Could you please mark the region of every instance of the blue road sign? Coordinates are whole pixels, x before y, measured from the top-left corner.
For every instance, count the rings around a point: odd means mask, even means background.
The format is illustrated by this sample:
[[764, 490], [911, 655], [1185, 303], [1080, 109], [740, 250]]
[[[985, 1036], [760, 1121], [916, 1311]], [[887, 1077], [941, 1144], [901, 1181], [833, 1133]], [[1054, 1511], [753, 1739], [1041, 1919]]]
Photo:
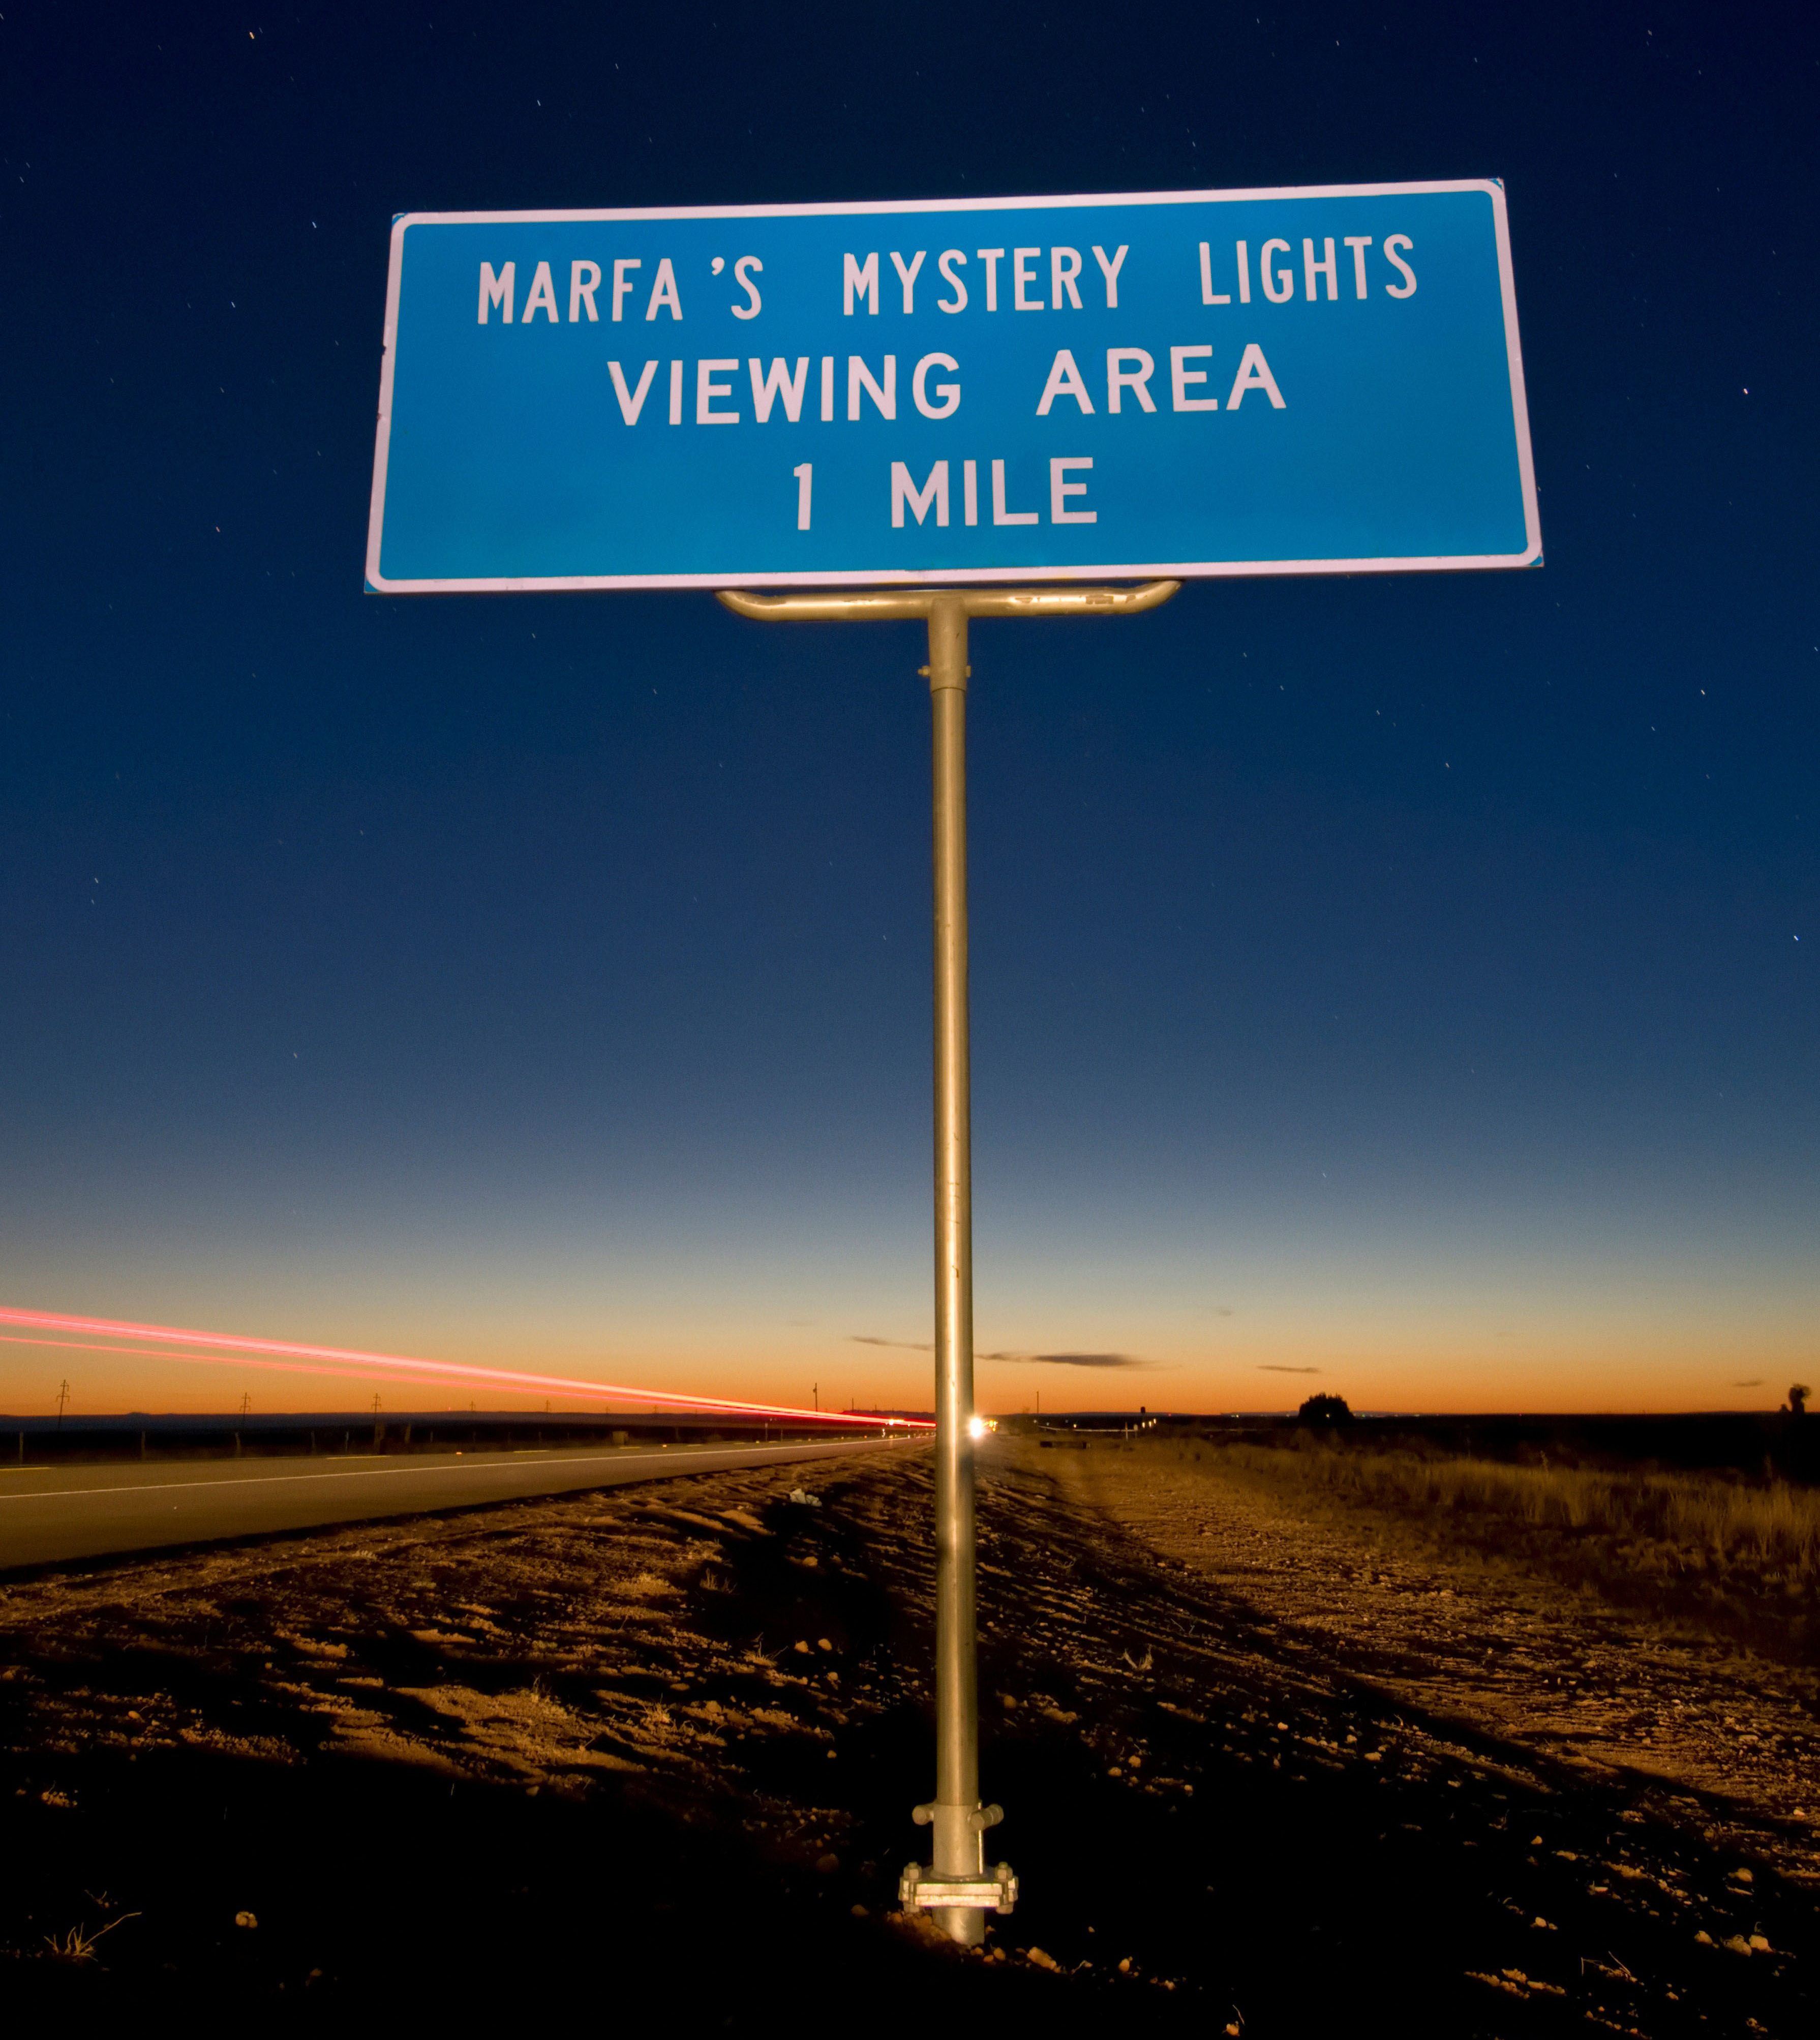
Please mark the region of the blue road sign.
[[963, 582], [1530, 566], [1541, 555], [1504, 195], [1497, 181], [1456, 182], [862, 205], [401, 215], [393, 229], [367, 580], [379, 592]]

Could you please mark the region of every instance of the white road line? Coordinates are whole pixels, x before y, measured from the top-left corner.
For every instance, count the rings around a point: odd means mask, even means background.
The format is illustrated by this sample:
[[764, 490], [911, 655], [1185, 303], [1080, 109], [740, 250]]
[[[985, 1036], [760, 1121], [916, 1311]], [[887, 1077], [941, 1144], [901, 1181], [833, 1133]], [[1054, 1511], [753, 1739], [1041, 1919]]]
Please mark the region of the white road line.
[[[157, 1483], [131, 1483], [81, 1490], [43, 1490], [0, 1496], [0, 1503], [103, 1495], [133, 1495], [181, 1490], [214, 1490], [224, 1486], [242, 1485], [270, 1486], [295, 1482], [360, 1478], [401, 1472], [505, 1471], [510, 1468], [510, 1461], [476, 1460], [471, 1465], [459, 1469], [451, 1466], [402, 1469], [395, 1464], [329, 1472], [241, 1476]], [[611, 1463], [621, 1467], [648, 1461], [667, 1465], [694, 1456], [720, 1456], [729, 1452], [801, 1453], [802, 1448], [784, 1445], [744, 1448], [736, 1447], [680, 1448], [669, 1461], [652, 1452], [612, 1458]], [[558, 1466], [598, 1463], [608, 1459], [607, 1454], [588, 1454], [539, 1460], [538, 1469]], [[828, 1441], [809, 1448], [813, 1452], [826, 1452], [846, 1441]]]

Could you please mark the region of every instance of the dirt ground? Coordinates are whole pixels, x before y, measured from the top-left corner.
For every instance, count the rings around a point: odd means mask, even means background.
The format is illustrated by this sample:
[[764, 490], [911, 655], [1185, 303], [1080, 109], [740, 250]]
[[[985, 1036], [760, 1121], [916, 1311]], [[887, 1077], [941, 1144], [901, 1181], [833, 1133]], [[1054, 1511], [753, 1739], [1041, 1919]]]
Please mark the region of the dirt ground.
[[814, 1506], [790, 1501], [801, 1469], [748, 1471], [67, 1570], [0, 1585], [0, 1983], [7, 2002], [53, 2015], [158, 2008], [314, 2028], [381, 2011], [472, 2018], [483, 2011], [661, 2011], [677, 2032], [920, 2029], [934, 2013], [1196, 2034], [1700, 2034], [1813, 2032], [1820, 1802], [1812, 1677], [1647, 1626], [1517, 1574], [1386, 1549], [1365, 1525], [1290, 1512], [1269, 1494], [1155, 1452], [995, 1445], [981, 1467], [984, 1790], [1007, 1810], [992, 1842], [1021, 1874], [1025, 1897], [978, 1958], [931, 1946], [894, 1915], [897, 1872], [927, 1842], [908, 1811], [931, 1788], [927, 1457], [839, 1462], [813, 1470]]
[[1445, 1721], [1606, 1778], [1624, 1776], [1725, 1802], [1788, 1874], [1800, 1878], [1820, 1867], [1820, 1668], [1779, 1650], [1769, 1659], [1691, 1622], [1664, 1623], [1513, 1562], [1487, 1563], [1482, 1547], [1447, 1549], [1445, 1532], [1227, 1474], [1216, 1451], [1143, 1441], [1059, 1453], [1053, 1463], [1060, 1484], [1154, 1550], [1274, 1618], [1324, 1662]]

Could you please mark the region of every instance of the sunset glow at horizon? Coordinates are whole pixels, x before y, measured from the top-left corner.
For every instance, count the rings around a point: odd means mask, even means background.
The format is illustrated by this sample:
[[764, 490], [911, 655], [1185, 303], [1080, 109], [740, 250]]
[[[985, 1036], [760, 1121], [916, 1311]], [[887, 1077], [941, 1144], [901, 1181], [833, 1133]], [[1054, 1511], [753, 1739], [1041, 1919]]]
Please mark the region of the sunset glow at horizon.
[[[1288, 1322], [1229, 1334], [1219, 1358], [1155, 1338], [1138, 1351], [1115, 1351], [1102, 1307], [1064, 1309], [1064, 1319], [1102, 1333], [1061, 1348], [1021, 1349], [979, 1340], [975, 1402], [984, 1414], [1138, 1408], [1188, 1413], [1290, 1410], [1316, 1390], [1344, 1395], [1355, 1408], [1451, 1414], [1511, 1410], [1569, 1413], [1776, 1407], [1790, 1381], [1810, 1378], [1799, 1323], [1761, 1324], [1746, 1379], [1722, 1298], [1704, 1314], [1685, 1306], [1652, 1326], [1603, 1326], [1594, 1338], [1531, 1327], [1475, 1361], [1471, 1310], [1379, 1308], [1369, 1330], [1306, 1304]], [[922, 1342], [811, 1330], [783, 1352], [775, 1338], [737, 1340], [710, 1322], [687, 1339], [642, 1338], [616, 1355], [615, 1374], [645, 1374], [645, 1383], [592, 1379], [585, 1338], [546, 1321], [539, 1339], [545, 1366], [507, 1365], [496, 1357], [502, 1339], [437, 1326], [434, 1344], [466, 1349], [463, 1358], [429, 1359], [323, 1341], [280, 1340], [82, 1314], [0, 1307], [0, 1411], [29, 1417], [55, 1413], [62, 1380], [70, 1381], [70, 1411], [91, 1417], [135, 1410], [200, 1413], [234, 1406], [249, 1393], [262, 1414], [326, 1406], [303, 1387], [306, 1380], [356, 1381], [409, 1391], [455, 1389], [478, 1409], [664, 1409], [838, 1424], [847, 1410], [930, 1409], [929, 1358]], [[775, 1395], [729, 1393], [813, 1377], [824, 1407]], [[247, 1378], [224, 1395], [221, 1376], [238, 1370]], [[1734, 1364], [1715, 1371], [1713, 1356], [1730, 1346]]]
[[[831, 1425], [851, 1424], [857, 1416], [842, 1412], [689, 1394], [527, 1372], [200, 1331], [175, 1327], [0, 1307], [0, 1322], [46, 1334], [36, 1341], [19, 1334], [0, 1335], [8, 1343], [36, 1345], [48, 1351], [97, 1352], [142, 1358], [154, 1354], [190, 1364], [244, 1366], [263, 1371], [471, 1387], [496, 1394], [515, 1388], [554, 1398], [748, 1418], [779, 1418]], [[864, 1421], [905, 1429], [932, 1429], [923, 1419], [867, 1414]], [[99, 1345], [73, 1342], [62, 1335], [78, 1333], [109, 1334], [142, 1344]], [[173, 1348], [206, 1345], [209, 1353], [177, 1352]]]

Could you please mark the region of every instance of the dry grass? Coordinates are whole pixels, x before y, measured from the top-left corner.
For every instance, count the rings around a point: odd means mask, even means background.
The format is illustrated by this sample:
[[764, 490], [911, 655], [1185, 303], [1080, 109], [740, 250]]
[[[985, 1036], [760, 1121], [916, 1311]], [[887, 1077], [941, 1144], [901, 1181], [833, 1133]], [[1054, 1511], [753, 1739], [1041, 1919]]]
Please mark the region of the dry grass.
[[1436, 1542], [1465, 1546], [1537, 1567], [1628, 1603], [1644, 1602], [1662, 1612], [1692, 1614], [1761, 1635], [1767, 1627], [1782, 1646], [1803, 1653], [1820, 1602], [1820, 1492], [1776, 1480], [1758, 1482], [1708, 1474], [1515, 1464], [1473, 1457], [1428, 1456], [1295, 1435], [1281, 1447], [1213, 1442], [1184, 1449], [1224, 1475], [1369, 1514]]
[[61, 1938], [54, 1933], [44, 1937], [47, 1952], [50, 1958], [60, 1962], [85, 1962], [96, 1960], [96, 1947], [101, 1939], [128, 1920], [141, 1916], [138, 1911], [124, 1915], [89, 1933], [84, 1923], [71, 1928]]
[[1576, 1467], [1529, 1467], [1470, 1458], [1423, 1460], [1412, 1455], [1327, 1449], [1282, 1453], [1240, 1447], [1232, 1449], [1279, 1473], [1292, 1467], [1297, 1476], [1399, 1508], [1517, 1518], [1536, 1527], [1645, 1539], [1690, 1548], [1716, 1565], [1744, 1563], [1791, 1570], [1810, 1581], [1820, 1572], [1820, 1495], [1779, 1481], [1761, 1486], [1698, 1475], [1658, 1473], [1616, 1474]]

